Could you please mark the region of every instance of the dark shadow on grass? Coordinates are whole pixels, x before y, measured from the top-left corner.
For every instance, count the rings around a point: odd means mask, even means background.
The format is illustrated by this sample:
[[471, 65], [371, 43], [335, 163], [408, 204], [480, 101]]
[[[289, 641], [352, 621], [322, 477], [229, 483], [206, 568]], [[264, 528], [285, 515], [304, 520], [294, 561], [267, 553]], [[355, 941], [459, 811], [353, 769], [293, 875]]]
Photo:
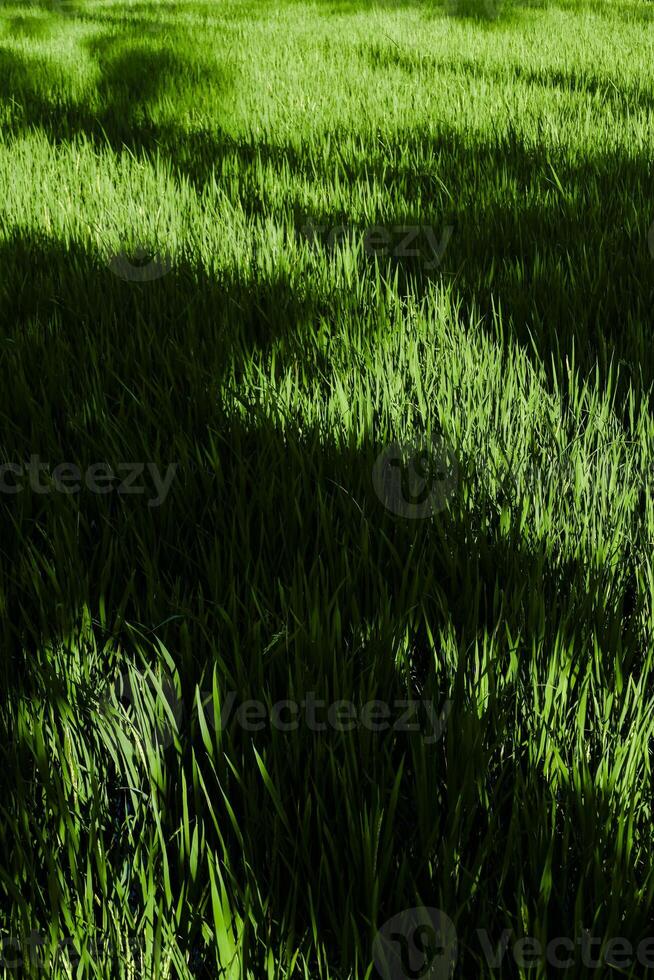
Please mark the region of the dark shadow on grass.
[[[293, 679], [293, 696], [404, 697], [408, 688], [393, 659], [404, 631], [408, 632], [407, 670], [415, 693], [441, 698], [454, 678], [433, 676], [433, 650], [427, 627], [451, 624], [462, 652], [499, 625], [499, 661], [510, 654], [503, 626], [528, 643], [545, 634], [545, 651], [559, 629], [579, 639], [579, 658], [594, 635], [611, 654], [603, 681], [611, 688], [615, 658], [625, 675], [637, 670], [641, 649], [630, 594], [634, 571], [625, 564], [608, 589], [609, 568], [593, 572], [522, 537], [516, 526], [502, 533], [497, 505], [479, 492], [470, 508], [455, 493], [450, 506], [429, 522], [400, 519], [383, 508], [372, 483], [373, 464], [383, 447], [372, 433], [358, 445], [337, 444], [320, 428], [265, 416], [250, 403], [241, 416], [226, 407], [226, 392], [236, 395], [242, 363], [283, 339], [285, 357], [316, 373], [327, 368], [307, 339], [320, 315], [338, 327], [340, 296], [316, 296], [294, 279], [213, 275], [182, 262], [155, 283], [120, 282], [97, 255], [25, 234], [5, 242], [0, 253], [5, 276], [0, 313], [2, 459], [21, 460], [33, 452], [51, 462], [150, 461], [179, 463], [168, 499], [155, 510], [143, 498], [22, 494], [0, 502], [0, 556], [5, 684], [54, 699], [62, 692], [29, 654], [72, 631], [83, 603], [95, 609], [103, 598], [119, 636], [126, 620], [153, 629], [179, 658], [188, 703], [215, 663], [241, 697], [286, 697]], [[219, 770], [246, 841], [230, 840], [236, 874], [265, 890], [274, 923], [285, 918], [291, 868], [304, 888], [296, 923], [331, 939], [338, 959], [352, 960], [350, 915], [367, 928], [370, 899], [359, 829], [380, 797], [385, 807], [401, 765], [405, 766], [387, 876], [381, 879], [380, 908], [385, 915], [438, 887], [449, 850], [469, 875], [448, 893], [453, 907], [472, 907], [485, 927], [504, 926], [499, 910], [520, 919], [516, 896], [536, 896], [551, 843], [543, 834], [540, 861], [528, 865], [533, 827], [515, 827], [507, 869], [493, 847], [511, 821], [511, 806], [547, 782], [533, 771], [529, 793], [524, 791], [524, 747], [510, 744], [511, 702], [479, 732], [479, 744], [508, 732], [501, 759], [490, 764], [484, 749], [467, 759], [489, 796], [466, 800], [448, 780], [445, 751], [430, 757], [428, 786], [440, 801], [438, 816], [426, 827], [416, 794], [421, 754], [401, 740], [355, 742], [358, 764], [348, 778], [348, 739], [298, 737], [282, 747], [265, 734], [256, 743], [270, 766], [293, 832], [285, 839], [251, 755], [252, 738], [233, 725], [228, 735], [233, 758], [243, 758], [242, 786]], [[465, 312], [488, 312], [496, 294], [508, 309], [520, 338], [538, 315], [541, 356], [578, 333], [580, 341], [621, 305], [639, 323], [643, 298], [624, 286], [650, 284], [640, 247], [618, 231], [610, 243], [631, 249], [601, 275], [590, 298], [568, 272], [584, 265], [584, 207], [551, 203], [516, 212], [494, 200], [486, 210], [456, 198], [435, 200], [428, 222], [456, 220], [454, 238], [437, 273], [426, 273], [421, 260], [393, 259], [405, 288], [449, 275], [460, 290]], [[611, 838], [598, 822], [592, 841], [574, 827], [566, 845], [557, 838], [549, 926], [567, 936], [566, 908], [572, 908], [589, 853], [597, 854], [597, 867], [612, 866]], [[522, 147], [466, 146], [446, 135], [435, 147], [450, 168], [445, 177], [461, 194], [479, 162], [491, 172], [505, 155], [514, 176], [522, 177], [543, 162]], [[139, 132], [136, 106], [123, 121], [117, 105], [107, 102], [99, 118], [111, 140], [151, 152], [158, 134]], [[607, 191], [617, 172], [625, 182], [611, 219], [646, 175], [641, 162], [601, 158], [600, 188]], [[155, 100], [160, 59], [146, 64], [155, 77], [144, 81], [134, 59], [106, 53], [128, 91]], [[509, 266], [493, 281], [485, 265], [521, 260], [532, 271], [544, 247], [551, 260], [560, 246], [569, 264], [552, 264], [546, 277], [522, 278]], [[248, 160], [287, 159], [285, 148], [221, 144], [209, 135], [199, 163], [224, 150]], [[170, 766], [163, 832], [171, 841], [182, 822], [177, 768]], [[579, 917], [592, 922], [607, 899], [600, 879], [588, 883]], [[459, 689], [451, 724], [461, 733], [471, 712]], [[559, 168], [558, 177], [597, 176], [589, 160], [586, 170]], [[426, 222], [425, 214], [387, 215], [387, 223]], [[192, 815], [210, 825], [201, 797], [191, 800]], [[482, 896], [472, 872], [486, 853]], [[170, 871], [174, 891], [189, 876], [175, 866]], [[460, 459], [462, 475], [475, 478], [475, 460]], [[94, 132], [90, 115], [81, 129], [70, 119], [71, 134]], [[636, 367], [637, 340], [631, 335], [626, 351]], [[337, 222], [348, 215], [314, 214], [315, 221]], [[373, 638], [353, 653], [352, 639], [371, 633]], [[46, 126], [47, 108], [37, 105], [36, 125]], [[465, 813], [459, 836], [451, 835], [457, 812]], [[623, 905], [633, 908], [638, 872]], [[465, 750], [454, 736], [449, 760]], [[602, 339], [591, 332], [588, 360]], [[262, 205], [254, 199], [245, 202], [251, 215]], [[228, 837], [230, 815], [220, 812]], [[462, 673], [475, 667], [462, 656]], [[391, 166], [383, 180], [398, 179]], [[333, 686], [342, 675], [353, 684]], [[618, 323], [610, 342], [620, 343]]]
[[[532, 14], [550, 9], [566, 11], [572, 18], [587, 13], [615, 21], [648, 25], [654, 20], [654, 13], [650, 2], [625, 2], [610, 0], [320, 0], [310, 5], [312, 12], [321, 14], [326, 17], [344, 17], [372, 13], [391, 13], [399, 11], [408, 11], [420, 15], [427, 21], [449, 17], [473, 23], [480, 28], [499, 28], [517, 26]], [[305, 6], [307, 0], [297, 0], [297, 6]]]
[[[439, 136], [399, 135], [387, 154], [349, 167], [352, 182], [378, 180], [392, 197], [409, 188], [424, 202], [418, 207], [383, 213], [375, 223], [353, 222], [346, 212], [315, 212], [298, 216], [299, 228], [319, 229], [314, 244], [327, 255], [344, 227], [353, 239], [368, 236], [372, 277], [375, 255], [386, 257], [401, 289], [421, 296], [432, 282], [454, 288], [464, 323], [480, 320], [493, 330], [494, 315], [501, 314], [505, 342], [518, 341], [565, 382], [567, 356], [585, 373], [599, 363], [601, 379], [606, 380], [611, 365], [620, 367], [623, 382], [644, 395], [654, 380], [654, 359], [649, 342], [654, 294], [654, 263], [649, 232], [653, 215], [649, 199], [650, 167], [648, 159], [608, 151], [575, 160], [544, 143], [529, 145], [519, 140], [466, 140], [459, 134], [446, 130]], [[400, 228], [413, 229], [412, 247], [418, 254], [407, 258]], [[402, 159], [426, 161], [423, 173], [415, 173]], [[629, 227], [627, 220], [637, 208], [640, 212], [639, 226]], [[391, 243], [378, 246], [379, 231]], [[432, 245], [445, 246], [440, 255]]]
[[[453, 695], [452, 735], [425, 754], [419, 737], [264, 732], [254, 737], [234, 722], [227, 726], [222, 743], [242, 768], [237, 780], [222, 758], [204, 772], [225, 836], [217, 841], [201, 793], [190, 799], [191, 815], [203, 821], [212, 847], [228, 842], [237, 884], [263, 882], [274, 929], [288, 915], [301, 931], [315, 924], [345, 964], [353, 960], [353, 922], [363, 936], [372, 922], [443, 885], [447, 909], [463, 909], [492, 929], [504, 914], [519, 917], [516, 895], [537, 895], [543, 861], [553, 859], [544, 833], [535, 880], [522, 855], [533, 853], [533, 829], [524, 822], [516, 829], [508, 866], [492, 844], [507, 827], [515, 798], [535, 802], [548, 787], [542, 774], [526, 771], [524, 746], [510, 744], [513, 704], [507, 695], [470, 735], [470, 688], [478, 637], [496, 631], [499, 674], [505, 667], [517, 634], [527, 650], [542, 640], [545, 657], [557, 636], [577, 639], [580, 662], [594, 636], [608, 652], [604, 682], [612, 688], [616, 661], [624, 677], [639, 669], [641, 650], [635, 609], [629, 607], [633, 568], [591, 570], [523, 536], [517, 523], [502, 531], [499, 500], [488, 500], [477, 460], [460, 458], [460, 479], [443, 508], [427, 521], [395, 516], [380, 501], [371, 476], [382, 445], [374, 431], [352, 443], [334, 441], [333, 434], [246, 402], [238, 410], [239, 366], [283, 340], [280, 362], [305, 358], [304, 370], [321, 372], [309, 333], [321, 309], [338, 325], [338, 303], [352, 303], [351, 297], [319, 297], [289, 278], [253, 279], [211, 275], [182, 263], [152, 284], [123, 283], [94, 254], [24, 235], [5, 242], [0, 251], [5, 278], [0, 315], [2, 458], [14, 461], [33, 453], [50, 462], [148, 461], [179, 464], [167, 499], [152, 509], [144, 496], [35, 494], [28, 490], [0, 502], [3, 693], [55, 699], [62, 691], [35, 654], [73, 631], [83, 604], [96, 611], [102, 598], [116, 636], [129, 651], [127, 623], [140, 623], [165, 643], [179, 667], [185, 705], [192, 706], [195, 684], [207, 688], [215, 664], [222, 684], [242, 702], [250, 697], [370, 700]], [[550, 922], [568, 926], [586, 853], [611, 854], [611, 840], [598, 825], [595, 840], [572, 834], [553, 874]], [[404, 766], [386, 871], [378, 871], [379, 908], [371, 907], [363, 815], [383, 809]], [[181, 769], [202, 744], [196, 722], [185, 716], [183, 759], [171, 762], [161, 814], [164, 834], [172, 840], [181, 820]], [[169, 868], [173, 891], [187, 881], [192, 940], [206, 873], [192, 883], [183, 865]], [[484, 803], [452, 782], [453, 761], [469, 750], [467, 762], [488, 794]], [[440, 629], [453, 628], [460, 657], [458, 674], [435, 657], [433, 639]], [[268, 765], [292, 832], [288, 835], [253, 761], [253, 741]], [[588, 885], [580, 915], [596, 915], [606, 894]], [[221, 801], [225, 790], [242, 835], [237, 841]], [[479, 898], [474, 870], [481, 862], [488, 887]], [[299, 900], [288, 888], [289, 866], [303, 886]], [[460, 485], [477, 481], [473, 503], [466, 503]], [[444, 874], [454, 853], [465, 875]], [[501, 761], [485, 746], [503, 737]], [[628, 905], [636, 892], [636, 872], [624, 892]], [[515, 683], [534, 684], [525, 667]], [[11, 799], [10, 775], [4, 774], [6, 798]]]
[[[512, 822], [514, 802], [522, 814], [571, 813], [548, 796], [545, 775], [527, 769], [525, 745], [511, 744], [514, 705], [509, 698], [479, 725], [466, 763], [485, 792], [484, 803], [452, 782], [453, 765], [472, 745], [462, 738], [475, 715], [455, 677], [434, 674], [434, 650], [428, 631], [451, 624], [461, 653], [461, 678], [476, 671], [470, 652], [481, 634], [497, 629], [499, 674], [511, 654], [507, 631], [550, 648], [558, 631], [577, 638], [582, 661], [594, 635], [609, 653], [602, 682], [613, 690], [615, 661], [625, 676], [637, 671], [642, 650], [633, 603], [633, 568], [590, 570], [500, 526], [498, 501], [486, 500], [476, 460], [460, 459], [462, 477], [481, 481], [471, 507], [458, 495], [431, 521], [398, 519], [381, 505], [371, 479], [381, 445], [374, 433], [352, 446], [338, 444], [322, 429], [268, 416], [249, 403], [241, 415], [227, 409], [244, 363], [284, 340], [283, 360], [329, 376], [329, 352], [319, 355], [308, 338], [322, 315], [337, 329], [343, 296], [315, 295], [297, 279], [209, 273], [182, 261], [155, 283], [119, 281], [99, 256], [23, 233], [4, 243], [0, 342], [2, 459], [21, 460], [33, 453], [50, 462], [178, 462], [170, 494], [158, 509], [141, 496], [24, 494], [0, 502], [0, 581], [3, 614], [4, 692], [56, 699], [63, 692], [33, 653], [73, 630], [83, 603], [96, 610], [102, 597], [117, 635], [128, 648], [127, 620], [154, 631], [175, 655], [183, 677], [185, 704], [192, 704], [194, 683], [207, 684], [213, 664], [243, 702], [249, 697], [343, 697], [355, 700], [429, 695], [439, 704], [453, 683], [452, 745], [429, 754], [423, 775], [420, 750], [410, 739], [298, 735], [282, 743], [267, 732], [254, 739], [233, 724], [226, 734], [232, 760], [242, 760], [241, 784], [222, 761], [204, 771], [238, 879], [264, 891], [273, 927], [285, 917], [333, 944], [335, 961], [352, 962], [352, 920], [363, 934], [372, 921], [364, 836], [367, 817], [386, 809], [400, 766], [404, 767], [392, 833], [380, 848], [379, 919], [448, 882], [445, 907], [467, 909], [460, 935], [480, 922], [497, 936], [539, 892], [543, 867], [553, 868], [548, 924], [553, 933], [569, 935], [572, 911], [592, 853], [595, 871], [615, 866], [614, 834], [599, 821], [590, 836], [573, 824], [552, 843], [535, 820]], [[554, 160], [560, 180], [594, 181], [607, 202], [611, 262], [599, 276], [583, 266], [587, 252], [600, 255], [601, 227], [589, 227], [583, 201], [563, 206], [556, 199], [516, 211], [496, 200], [472, 202], [465, 186], [504, 164], [515, 178], [549, 179], [538, 147], [466, 145], [447, 134], [432, 144], [455, 195], [439, 197], [429, 173], [420, 178], [435, 196], [429, 212], [386, 215], [385, 223], [454, 223], [454, 236], [437, 271], [425, 270], [423, 260], [391, 257], [403, 287], [422, 289], [445, 274], [460, 290], [464, 313], [488, 313], [496, 296], [508, 310], [516, 336], [524, 340], [537, 318], [540, 357], [577, 335], [590, 364], [604, 336], [608, 354], [621, 348], [637, 368], [639, 333], [621, 338], [620, 306], [633, 331], [648, 324], [644, 302], [652, 279], [641, 248], [614, 224], [631, 191], [645, 188], [644, 163], [605, 156], [581, 165]], [[195, 176], [200, 176], [211, 156], [236, 153], [244, 162], [288, 159], [286, 148], [227, 144], [207, 135]], [[158, 134], [136, 133], [138, 110], [132, 106], [126, 122], [110, 104], [101, 116], [111, 139], [150, 153]], [[169, 766], [162, 832], [171, 842], [182, 823], [181, 765]], [[578, 912], [581, 922], [595, 921], [608, 900], [600, 874], [588, 877]], [[287, 837], [253, 761], [253, 741], [270, 768], [291, 832]], [[634, 910], [641, 870], [631, 868], [622, 906]], [[198, 794], [189, 805], [217, 847], [203, 798]], [[226, 788], [243, 839], [233, 834], [220, 792]], [[140, 91], [140, 71], [124, 63], [128, 91]], [[289, 904], [289, 867], [302, 887], [297, 906]], [[404, 174], [393, 165], [377, 172], [389, 187]], [[204, 871], [186, 896], [197, 914]], [[348, 222], [347, 214], [311, 214], [315, 222]], [[170, 873], [174, 893], [189, 876], [174, 864]], [[512, 826], [508, 864], [496, 845]], [[157, 98], [156, 78], [141, 90], [147, 100]], [[439, 803], [425, 811], [417, 786]], [[188, 728], [185, 745], [201, 746], [198, 732]], [[455, 853], [461, 875], [449, 875], [448, 856]], [[3, 773], [5, 799], [12, 799], [11, 773]], [[38, 105], [37, 125], [47, 125], [47, 107]], [[251, 215], [263, 206], [254, 197], [244, 202]], [[406, 671], [396, 668], [397, 650], [405, 650]], [[643, 370], [651, 374], [651, 355], [643, 349]], [[547, 273], [534, 274], [544, 253]], [[541, 792], [550, 807], [535, 806]]]
[[650, 112], [654, 109], [654, 92], [648, 78], [642, 78], [637, 85], [620, 83], [619, 88], [612, 78], [581, 69], [568, 68], [558, 65], [547, 65], [537, 68], [514, 61], [479, 60], [475, 58], [423, 55], [418, 47], [403, 47], [385, 41], [358, 45], [357, 50], [360, 56], [374, 68], [383, 71], [398, 69], [410, 74], [426, 73], [437, 78], [441, 72], [452, 75], [492, 81], [502, 85], [516, 84], [578, 94], [582, 98], [599, 99], [602, 104], [625, 113], [640, 109]]
[[51, 34], [52, 26], [51, 18], [47, 16], [29, 15], [20, 15], [9, 18], [5, 18], [4, 22], [10, 35], [22, 35], [34, 39], [42, 39], [47, 37]]
[[654, 8], [649, 0], [640, 0], [640, 2], [621, 2], [621, 0], [557, 0], [556, 6], [571, 13], [574, 17], [582, 13], [588, 13], [623, 23], [640, 23], [649, 26], [654, 20]]
[[[97, 37], [88, 41], [87, 45], [102, 71], [99, 84], [78, 100], [69, 96], [62, 78], [51, 75], [56, 64], [42, 56], [30, 56], [5, 48], [0, 50], [0, 97], [13, 102], [12, 117], [6, 130], [18, 134], [35, 129], [42, 130], [54, 144], [85, 138], [101, 148], [108, 146], [118, 153], [125, 148], [138, 157], [151, 159], [156, 154], [169, 161], [173, 170], [201, 187], [220, 168], [225, 159], [236, 156], [247, 164], [258, 160], [301, 162], [301, 151], [272, 144], [264, 145], [237, 141], [226, 133], [221, 125], [221, 118], [226, 117], [234, 82], [227, 67], [214, 64], [204, 65], [178, 55], [169, 37], [155, 37], [138, 43], [129, 39]], [[171, 84], [181, 88], [190, 80], [215, 87], [220, 111], [213, 121], [212, 130], [186, 130], [176, 124], [154, 118], [153, 107]]]
[[[315, 330], [321, 318], [331, 324], [337, 342], [340, 317], [357, 313], [356, 299], [340, 293], [316, 296], [298, 279], [216, 276], [182, 264], [154, 283], [121, 282], [100, 259], [78, 248], [17, 236], [3, 245], [2, 260], [9, 277], [3, 291], [1, 352], [5, 382], [1, 403], [4, 460], [24, 462], [34, 455], [51, 466], [72, 461], [84, 472], [94, 463], [156, 462], [162, 473], [170, 462], [179, 467], [166, 505], [150, 507], [154, 486], [139, 496], [23, 492], [2, 500], [4, 581], [11, 594], [8, 643], [14, 637], [14, 648], [39, 646], [50, 628], [63, 633], [85, 600], [95, 608], [101, 596], [129, 620], [155, 624], [180, 608], [190, 610], [198, 594], [219, 595], [226, 515], [239, 513], [238, 498], [249, 502], [254, 566], [263, 587], [285, 569], [292, 577], [295, 566], [331, 553], [342, 581], [348, 577], [347, 562], [333, 544], [342, 538], [333, 525], [320, 529], [311, 488], [320, 488], [348, 514], [341, 522], [346, 542], [350, 522], [358, 527], [365, 504], [380, 547], [379, 570], [394, 558], [381, 542], [386, 532], [405, 565], [424, 529], [384, 514], [371, 492], [371, 471], [379, 447], [372, 436], [365, 450], [330, 449], [319, 431], [296, 436], [295, 455], [284, 454], [284, 435], [256, 417], [245, 428], [230, 415], [227, 404], [239, 399], [239, 377], [247, 361], [266, 358], [272, 344], [283, 343], [277, 355], [278, 371], [299, 361], [311, 377], [329, 377], [330, 354]], [[540, 591], [552, 575], [548, 606], [553, 622], [561, 622], [572, 592], [559, 577], [583, 576], [583, 570], [557, 570], [526, 552], [522, 565], [520, 541], [500, 542], [486, 529], [475, 546], [474, 518], [470, 515], [445, 525], [425, 547], [425, 592], [431, 581], [463, 635], [473, 596], [477, 596], [479, 623], [491, 624], [497, 611], [488, 606], [498, 574], [508, 596], [522, 594], [525, 581], [537, 580]], [[584, 617], [614, 634], [623, 610], [610, 612], [584, 593], [573, 610], [576, 627]], [[213, 439], [221, 445], [219, 473], [197, 466]], [[79, 554], [68, 570], [58, 568], [58, 555]], [[360, 616], [370, 619], [377, 601], [374, 591]], [[520, 604], [503, 615], [517, 630]], [[367, 593], [366, 572], [359, 586], [350, 571], [352, 589]], [[33, 577], [36, 559], [54, 572]], [[271, 544], [263, 557], [256, 551], [267, 534]], [[281, 512], [273, 488], [287, 501], [288, 513]], [[231, 570], [236, 596], [239, 572]], [[241, 475], [236, 462], [240, 454], [245, 470]], [[29, 267], [29, 283], [18, 273]], [[306, 473], [300, 470], [304, 444]], [[226, 553], [238, 551], [235, 538]]]
[[[343, 159], [342, 175], [353, 184], [375, 180], [390, 193], [421, 194], [421, 208], [379, 216], [380, 227], [413, 225], [431, 228], [439, 240], [446, 226], [454, 230], [438, 269], [429, 269], [424, 262], [399, 260], [395, 264], [407, 287], [421, 292], [434, 279], [455, 287], [465, 319], [476, 316], [488, 322], [497, 308], [502, 310], [507, 336], [535, 349], [548, 365], [553, 354], [561, 366], [575, 344], [578, 366], [589, 371], [598, 358], [604, 377], [611, 361], [622, 362], [626, 380], [642, 391], [654, 381], [654, 359], [648, 339], [654, 288], [654, 259], [649, 248], [651, 166], [647, 157], [597, 148], [580, 159], [555, 149], [544, 139], [529, 144], [513, 133], [496, 139], [467, 137], [447, 129], [439, 133], [395, 132], [383, 150], [377, 142]], [[49, 70], [43, 61], [5, 50], [0, 53], [0, 87], [21, 106], [12, 119], [15, 132], [39, 127], [55, 142], [81, 137], [150, 159], [157, 153], [178, 174], [200, 186], [227, 167], [240, 174], [239, 202], [249, 216], [273, 216], [261, 196], [260, 166], [289, 166], [294, 173], [317, 181], [333, 173], [334, 159], [306, 147], [231, 137], [217, 120], [211, 130], [187, 131], [174, 123], [155, 121], [150, 109], [173, 78], [185, 83], [190, 67], [168, 44], [160, 48], [95, 37], [89, 44], [103, 71], [95, 108], [46, 96], [38, 74]], [[518, 77], [563, 89], [601, 93], [602, 79], [563, 71], [550, 75], [516, 67]], [[302, 201], [287, 201], [300, 227], [308, 220], [330, 228], [353, 224], [347, 212], [303, 214]], [[373, 56], [412, 69], [412, 57], [389, 47], [378, 50]], [[219, 66], [210, 77], [228, 104], [234, 80]], [[626, 98], [649, 108], [650, 95], [633, 91]], [[642, 213], [638, 229], [625, 224], [636, 208]], [[463, 69], [485, 74], [490, 68], [470, 63]], [[348, 134], [331, 133], [333, 146]], [[506, 188], [516, 188], [512, 204]]]
[[[527, 16], [532, 11], [538, 11], [548, 6], [548, 0], [324, 0], [311, 7], [312, 11], [320, 13], [324, 16], [341, 18], [360, 15], [368, 13], [378, 15], [391, 14], [398, 11], [407, 12], [420, 17], [428, 23], [438, 20], [452, 19], [473, 24], [480, 30], [502, 29], [513, 25]], [[298, 5], [302, 5], [305, 0], [297, 0]]]

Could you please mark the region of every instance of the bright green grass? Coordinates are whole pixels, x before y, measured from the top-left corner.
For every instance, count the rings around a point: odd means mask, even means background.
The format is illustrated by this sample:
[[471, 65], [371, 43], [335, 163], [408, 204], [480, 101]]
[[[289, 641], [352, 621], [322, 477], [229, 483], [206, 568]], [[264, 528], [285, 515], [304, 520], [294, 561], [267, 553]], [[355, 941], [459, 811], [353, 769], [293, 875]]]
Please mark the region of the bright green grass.
[[[475, 931], [552, 937], [648, 935], [654, 894], [651, 747], [654, 701], [653, 344], [654, 259], [647, 244], [653, 201], [654, 11], [646, 1], [482, 6], [403, 3], [53, 2], [3, 6], [0, 17], [0, 461], [137, 462], [177, 463], [170, 495], [158, 509], [141, 497], [21, 493], [0, 498], [0, 601], [2, 632], [0, 927], [3, 935], [47, 937], [45, 975], [95, 977], [368, 978], [375, 932], [391, 915], [415, 905], [439, 906], [457, 923], [460, 977], [489, 976]], [[230, 690], [243, 700], [431, 698], [452, 703], [444, 739], [428, 745], [418, 733], [247, 731], [212, 721]], [[403, 520], [383, 508], [371, 482], [375, 459], [389, 442], [442, 435], [457, 454], [459, 481], [448, 507], [428, 520]], [[366, 227], [408, 224], [452, 231], [440, 264], [366, 254], [361, 237]], [[128, 713], [108, 708], [116, 678], [134, 668], [172, 684], [184, 709], [164, 747], [157, 742], [167, 699], [153, 680]], [[109, 268], [109, 256], [146, 246], [172, 269], [150, 282], [123, 281]], [[351, 227], [351, 239], [332, 249], [301, 234], [306, 224]], [[47, 951], [67, 941], [80, 969]], [[509, 964], [498, 976], [541, 976]]]

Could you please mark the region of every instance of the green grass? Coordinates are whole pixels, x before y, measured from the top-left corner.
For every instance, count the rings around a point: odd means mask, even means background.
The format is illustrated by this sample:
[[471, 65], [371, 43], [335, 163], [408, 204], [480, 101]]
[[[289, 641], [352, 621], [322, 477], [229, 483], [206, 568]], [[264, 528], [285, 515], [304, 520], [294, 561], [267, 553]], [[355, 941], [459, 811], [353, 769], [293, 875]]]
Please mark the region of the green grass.
[[[44, 940], [40, 964], [6, 946], [3, 970], [22, 975], [370, 980], [375, 934], [391, 916], [416, 905], [441, 908], [457, 926], [460, 976], [546, 976], [543, 967], [489, 969], [476, 930], [539, 937], [647, 937], [654, 898], [651, 741], [654, 724], [654, 402], [652, 195], [654, 8], [642, 0], [542, 3], [339, 2], [44, 0], [0, 9], [0, 463], [149, 463], [177, 468], [162, 506], [148, 506], [148, 495], [0, 493], [1, 722], [0, 934], [20, 944], [34, 931]], [[219, 712], [231, 693], [243, 701], [418, 699], [449, 705], [443, 738], [429, 743], [420, 732], [245, 730], [233, 713], [222, 726]], [[457, 482], [444, 507], [418, 521], [391, 512], [375, 490], [375, 463], [387, 446], [425, 438], [450, 446]], [[365, 230], [420, 225], [416, 255], [373, 253]], [[609, 967], [587, 971], [578, 961], [559, 976], [615, 975]], [[132, 686], [131, 708], [119, 696], [119, 678]], [[155, 265], [128, 264], [145, 249]]]

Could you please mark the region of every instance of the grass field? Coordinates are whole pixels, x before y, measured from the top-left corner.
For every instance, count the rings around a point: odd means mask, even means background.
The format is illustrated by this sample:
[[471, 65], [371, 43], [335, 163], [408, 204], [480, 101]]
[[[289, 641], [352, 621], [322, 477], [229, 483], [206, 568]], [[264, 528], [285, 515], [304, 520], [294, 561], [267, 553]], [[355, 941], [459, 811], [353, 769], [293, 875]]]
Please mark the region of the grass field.
[[[654, 523], [654, 346], [651, 340], [654, 293], [654, 7], [643, 0], [522, 4], [498, 0], [292, 2], [288, 0], [45, 0], [0, 8], [0, 629], [0, 925], [3, 975], [327, 980], [646, 975], [641, 940], [653, 935]], [[439, 909], [457, 934], [456, 962], [421, 957], [410, 933], [411, 966], [380, 963], [380, 931], [405, 909]], [[576, 944], [566, 966], [512, 948], [519, 937]], [[495, 968], [479, 931], [495, 949], [507, 929], [513, 938]], [[620, 937], [633, 944], [632, 959], [608, 944]], [[582, 936], [597, 938], [592, 968]]]

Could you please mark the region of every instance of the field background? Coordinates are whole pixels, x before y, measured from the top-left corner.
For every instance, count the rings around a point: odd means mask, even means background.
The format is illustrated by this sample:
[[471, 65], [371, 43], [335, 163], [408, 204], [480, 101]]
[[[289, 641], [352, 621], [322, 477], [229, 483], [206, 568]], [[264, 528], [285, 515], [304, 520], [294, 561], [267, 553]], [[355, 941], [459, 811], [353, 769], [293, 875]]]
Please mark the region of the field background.
[[[457, 926], [460, 976], [487, 976], [474, 930], [540, 936], [647, 936], [654, 890], [651, 750], [654, 636], [652, 402], [654, 9], [649, 3], [341, 2], [49, 2], [0, 9], [0, 461], [177, 464], [169, 495], [159, 508], [136, 496], [24, 492], [0, 497], [1, 721], [0, 752], [0, 928], [11, 937], [42, 935], [49, 976], [373, 978], [372, 942], [379, 927], [402, 909], [423, 905], [442, 908]], [[443, 739], [428, 745], [419, 733], [245, 731], [235, 722], [220, 726], [220, 707], [231, 690], [242, 700], [428, 698], [451, 706]], [[439, 513], [414, 521], [385, 509], [373, 485], [374, 462], [391, 442], [444, 440], [457, 458], [457, 487]], [[429, 227], [445, 246], [436, 267], [423, 243], [414, 257], [370, 253], [366, 228]], [[348, 228], [335, 242], [306, 228]], [[508, 963], [496, 976], [541, 976]], [[137, 691], [126, 708], [118, 678]], [[20, 969], [44, 975], [35, 958]]]

